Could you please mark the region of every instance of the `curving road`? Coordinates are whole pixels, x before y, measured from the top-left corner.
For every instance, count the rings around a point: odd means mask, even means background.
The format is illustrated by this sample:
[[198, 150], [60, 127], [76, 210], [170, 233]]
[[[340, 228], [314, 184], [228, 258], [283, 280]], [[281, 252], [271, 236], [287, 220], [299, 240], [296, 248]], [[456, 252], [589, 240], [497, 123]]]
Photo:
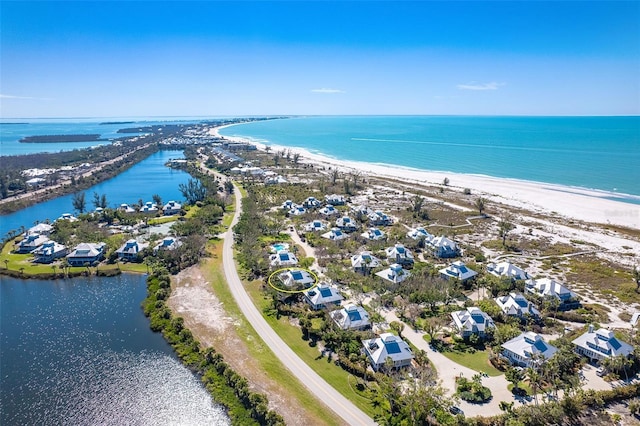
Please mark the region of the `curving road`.
[[226, 279], [235, 300], [243, 314], [259, 335], [283, 364], [321, 401], [322, 401], [349, 425], [375, 425], [374, 421], [351, 402], [339, 393], [315, 372], [291, 350], [287, 344], [277, 335], [262, 316], [251, 300], [244, 288], [237, 271], [233, 256], [233, 229], [239, 218], [242, 206], [240, 190], [235, 186], [235, 212], [233, 220], [224, 238], [223, 251], [223, 266]]

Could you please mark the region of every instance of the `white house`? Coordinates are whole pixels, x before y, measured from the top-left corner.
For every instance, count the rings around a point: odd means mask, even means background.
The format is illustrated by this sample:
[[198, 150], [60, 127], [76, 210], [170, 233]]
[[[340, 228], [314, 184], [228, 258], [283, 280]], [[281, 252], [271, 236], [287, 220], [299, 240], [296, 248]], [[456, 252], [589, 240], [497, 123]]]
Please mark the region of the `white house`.
[[414, 261], [414, 257], [410, 250], [406, 249], [403, 244], [397, 243], [393, 246], [385, 249], [385, 253], [388, 259], [393, 262], [398, 264], [405, 265], [413, 265]]
[[381, 266], [382, 263], [380, 259], [374, 256], [368, 251], [364, 251], [359, 254], [351, 257], [351, 261], [352, 267], [355, 272], [366, 273], [372, 269]]
[[36, 234], [27, 234], [25, 238], [21, 240], [16, 251], [18, 253], [29, 253], [36, 249], [49, 240], [48, 236]]
[[303, 203], [303, 207], [308, 208], [306, 209], [311, 209], [319, 207], [322, 203], [314, 197], [307, 197]]
[[122, 203], [118, 209], [119, 210], [122, 212], [127, 213], [134, 213], [136, 212], [135, 208], [132, 207], [125, 203]]
[[266, 177], [264, 183], [267, 185], [272, 185], [288, 183], [288, 181], [283, 176], [279, 175], [275, 176]]
[[401, 265], [397, 264], [391, 264], [390, 267], [384, 270], [377, 272], [376, 275], [384, 279], [392, 282], [397, 284], [402, 282], [408, 278], [411, 274], [407, 271], [403, 269]]
[[441, 258], [449, 258], [456, 257], [460, 254], [460, 250], [457, 244], [453, 241], [444, 236], [434, 237], [428, 242], [433, 251], [434, 256]]
[[525, 290], [530, 293], [543, 297], [554, 297], [558, 299], [560, 303], [558, 309], [563, 310], [567, 310], [576, 308], [580, 305], [577, 299], [577, 295], [562, 284], [552, 279], [545, 278], [535, 280], [531, 279], [525, 282]]
[[344, 216], [342, 217], [337, 219], [336, 222], [336, 227], [340, 228], [343, 232], [352, 232], [358, 229], [358, 224], [348, 216]]
[[384, 232], [377, 228], [371, 228], [366, 232], [360, 235], [362, 236], [362, 237], [373, 241], [382, 240], [386, 239], [386, 235]]
[[471, 269], [467, 267], [464, 263], [460, 261], [456, 261], [445, 268], [439, 270], [441, 278], [446, 280], [451, 279], [458, 279], [461, 283], [474, 278], [478, 273]]
[[292, 209], [297, 205], [291, 200], [285, 200], [281, 205], [282, 209], [287, 210], [287, 211]]
[[333, 205], [329, 204], [319, 210], [319, 213], [325, 216], [330, 216], [339, 214], [339, 212]]
[[307, 210], [302, 206], [300, 205], [296, 205], [290, 210], [289, 211], [289, 215], [296, 216], [300, 216], [306, 214]]
[[363, 307], [352, 304], [348, 304], [341, 309], [330, 312], [331, 319], [342, 329], [345, 330], [351, 329], [356, 330], [363, 330], [369, 328], [371, 325], [368, 312]]
[[393, 220], [387, 215], [381, 211], [375, 211], [368, 214], [368, 219], [371, 224], [375, 226], [387, 226], [392, 224]]
[[163, 214], [166, 215], [174, 215], [180, 213], [182, 206], [181, 204], [176, 202], [172, 200], [167, 203], [163, 206]]
[[103, 258], [106, 247], [106, 243], [102, 242], [97, 243], [82, 243], [75, 247], [73, 251], [66, 256], [70, 266], [83, 266], [87, 263], [91, 265], [99, 261]]
[[315, 220], [311, 222], [304, 225], [304, 230], [308, 232], [321, 231], [323, 231], [327, 229], [327, 224], [319, 220]]
[[67, 253], [67, 248], [63, 245], [51, 240], [49, 240], [31, 252], [34, 254], [34, 262], [39, 263], [50, 263], [59, 258], [64, 257]]
[[635, 348], [627, 343], [617, 339], [612, 331], [602, 328], [595, 331], [593, 325], [590, 325], [587, 332], [572, 341], [575, 352], [588, 358], [592, 361], [598, 361], [614, 356], [629, 356]]
[[269, 256], [270, 266], [294, 266], [298, 264], [298, 260], [295, 254], [283, 250]]
[[170, 236], [165, 237], [154, 246], [153, 251], [154, 255], [158, 253], [159, 250], [174, 250], [181, 246], [182, 242], [178, 238]]
[[407, 232], [407, 237], [411, 238], [415, 240], [424, 239], [426, 243], [427, 242], [434, 238], [431, 234], [422, 227], [416, 227], [418, 228], [414, 228]]
[[500, 278], [509, 278], [513, 280], [525, 280], [530, 278], [527, 272], [509, 262], [505, 261], [506, 262], [492, 263], [487, 264], [487, 271], [493, 275]]
[[466, 338], [474, 334], [478, 335], [480, 337], [484, 337], [487, 330], [486, 329], [496, 327], [491, 317], [485, 313], [478, 307], [469, 307], [465, 310], [457, 311], [451, 313], [454, 325], [461, 337]]
[[526, 367], [532, 366], [532, 361], [537, 358], [538, 360], [543, 361], [550, 359], [557, 351], [556, 347], [544, 341], [542, 337], [536, 333], [532, 332], [524, 332], [518, 336], [502, 344], [503, 351], [502, 354], [508, 359], [510, 363], [517, 366]]
[[315, 279], [308, 271], [295, 269], [286, 271], [278, 275], [279, 278], [285, 286], [289, 287], [304, 288], [308, 288], [315, 284]]
[[339, 305], [343, 298], [336, 288], [332, 287], [325, 283], [320, 283], [319, 285], [304, 292], [304, 298], [314, 310], [322, 309], [334, 305]]
[[138, 254], [143, 250], [149, 246], [149, 243], [145, 243], [139, 242], [134, 239], [130, 239], [123, 244], [120, 248], [116, 250], [119, 259], [123, 260], [134, 261], [138, 259]]
[[334, 206], [344, 205], [345, 204], [345, 200], [343, 196], [335, 194], [330, 194], [332, 195], [326, 195], [325, 198], [325, 202]]
[[391, 361], [391, 365], [396, 369], [410, 365], [411, 361], [414, 357], [408, 344], [399, 337], [389, 333], [383, 333], [378, 337], [373, 339], [363, 340], [363, 346], [366, 354], [373, 369], [377, 371], [385, 367], [388, 357]]
[[324, 238], [325, 238], [336, 241], [341, 240], [348, 238], [348, 236], [338, 228], [333, 228], [328, 232], [327, 233], [320, 235]]
[[510, 293], [509, 295], [501, 296], [494, 299], [496, 303], [500, 308], [504, 314], [509, 316], [524, 317], [525, 315], [529, 315], [533, 317], [539, 317], [540, 313], [531, 302], [528, 301], [522, 294]]
[[64, 213], [55, 221], [67, 220], [70, 222], [74, 222], [78, 220], [76, 217], [69, 213]]
[[157, 205], [152, 202], [147, 202], [142, 206], [140, 211], [144, 213], [154, 213], [158, 212], [158, 208]]
[[35, 234], [37, 234], [43, 236], [49, 236], [53, 230], [53, 226], [49, 224], [45, 223], [40, 223], [32, 227], [27, 230], [26, 235]]

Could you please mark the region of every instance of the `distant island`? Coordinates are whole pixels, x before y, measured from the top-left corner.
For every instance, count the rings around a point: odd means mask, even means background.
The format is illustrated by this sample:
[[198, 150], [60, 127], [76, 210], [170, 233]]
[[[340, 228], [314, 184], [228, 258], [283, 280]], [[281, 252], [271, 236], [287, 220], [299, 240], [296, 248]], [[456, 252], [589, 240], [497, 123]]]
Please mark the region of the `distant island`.
[[128, 124], [132, 124], [136, 122], [132, 121], [109, 121], [107, 122], [102, 122], [98, 124], [101, 125], [113, 125]]
[[104, 141], [108, 139], [101, 139], [99, 134], [72, 134], [70, 135], [47, 135], [29, 136], [21, 138], [18, 142], [25, 143], [49, 143], [72, 142], [83, 142]]
[[0, 125], [25, 125], [30, 123], [24, 122], [2, 122], [4, 123], [0, 123]]

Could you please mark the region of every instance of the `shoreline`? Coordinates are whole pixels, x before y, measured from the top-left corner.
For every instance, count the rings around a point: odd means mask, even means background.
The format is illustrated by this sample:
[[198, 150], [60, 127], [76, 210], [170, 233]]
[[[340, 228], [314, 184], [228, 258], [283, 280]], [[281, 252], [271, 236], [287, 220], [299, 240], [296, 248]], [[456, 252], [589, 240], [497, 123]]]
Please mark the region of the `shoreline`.
[[[547, 215], [559, 216], [585, 222], [620, 226], [633, 229], [640, 229], [640, 204], [614, 200], [609, 198], [640, 198], [632, 195], [558, 184], [522, 180], [513, 178], [501, 178], [483, 175], [424, 170], [399, 166], [336, 159], [325, 155], [310, 152], [305, 149], [274, 144], [269, 146], [274, 151], [286, 149], [301, 156], [301, 162], [320, 165], [326, 167], [336, 167], [343, 171], [357, 171], [382, 178], [404, 179], [408, 184], [416, 183], [440, 186], [445, 178], [449, 179], [449, 188], [462, 190], [469, 188], [474, 195], [480, 195], [493, 202], [497, 202]], [[265, 149], [266, 145], [247, 138], [224, 136], [219, 134], [219, 130], [237, 124], [231, 124], [210, 129], [210, 134], [233, 141], [249, 143], [261, 150]]]

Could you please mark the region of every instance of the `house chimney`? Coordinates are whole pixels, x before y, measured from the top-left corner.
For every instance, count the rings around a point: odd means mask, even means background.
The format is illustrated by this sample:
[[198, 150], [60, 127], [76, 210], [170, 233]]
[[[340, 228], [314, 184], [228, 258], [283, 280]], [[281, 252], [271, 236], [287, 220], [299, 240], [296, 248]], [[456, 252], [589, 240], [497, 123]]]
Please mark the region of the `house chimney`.
[[593, 333], [594, 332], [594, 328], [593, 324], [590, 324], [588, 330], [589, 333]]

